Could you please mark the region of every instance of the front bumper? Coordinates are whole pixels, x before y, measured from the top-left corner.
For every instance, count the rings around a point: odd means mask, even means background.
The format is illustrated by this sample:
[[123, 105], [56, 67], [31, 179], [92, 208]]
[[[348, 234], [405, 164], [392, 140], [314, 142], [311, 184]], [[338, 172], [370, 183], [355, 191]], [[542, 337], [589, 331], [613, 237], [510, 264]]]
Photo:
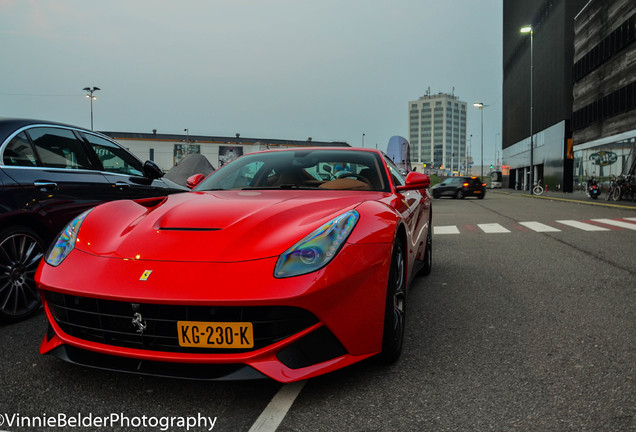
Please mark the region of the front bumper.
[[[311, 274], [278, 280], [272, 274], [276, 258], [237, 263], [194, 263], [127, 260], [96, 257], [75, 249], [57, 269], [42, 263], [36, 274], [50, 328], [40, 347], [41, 353], [52, 353], [65, 360], [82, 365], [140, 373], [187, 378], [222, 379], [255, 378], [263, 375], [284, 382], [301, 380], [335, 370], [372, 356], [380, 351], [391, 244], [347, 245], [327, 267]], [[166, 337], [165, 328], [177, 330], [169, 321], [190, 319], [216, 321], [255, 321], [253, 310], [264, 311], [266, 319], [279, 320], [277, 332], [254, 331], [266, 337], [252, 349], [232, 350], [183, 348], [172, 342], [152, 340], [155, 336]], [[149, 320], [161, 321], [165, 332], [160, 334], [135, 335], [137, 329], [132, 323], [134, 308]], [[149, 270], [153, 271], [145, 281], [138, 279]]]

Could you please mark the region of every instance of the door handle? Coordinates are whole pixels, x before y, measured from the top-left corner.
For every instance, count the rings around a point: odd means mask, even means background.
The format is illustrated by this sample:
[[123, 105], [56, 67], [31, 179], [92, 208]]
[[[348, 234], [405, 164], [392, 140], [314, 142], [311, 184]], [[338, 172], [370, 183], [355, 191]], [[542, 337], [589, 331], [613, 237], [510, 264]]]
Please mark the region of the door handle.
[[130, 188], [130, 186], [128, 183], [120, 181], [117, 181], [114, 185], [118, 190], [122, 191], [126, 190]]
[[48, 192], [57, 189], [57, 183], [53, 182], [45, 181], [34, 181], [34, 186], [44, 192]]

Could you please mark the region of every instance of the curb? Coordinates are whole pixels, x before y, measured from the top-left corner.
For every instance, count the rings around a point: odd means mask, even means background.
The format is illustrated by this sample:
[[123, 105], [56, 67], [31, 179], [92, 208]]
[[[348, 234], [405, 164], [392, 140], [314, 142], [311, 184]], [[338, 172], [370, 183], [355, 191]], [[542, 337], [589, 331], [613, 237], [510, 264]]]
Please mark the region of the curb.
[[518, 193], [499, 191], [493, 190], [489, 190], [489, 192], [503, 194], [511, 196], [518, 196], [522, 197], [538, 199], [542, 199], [565, 202], [581, 204], [587, 205], [608, 207], [632, 210], [636, 210], [636, 205], [628, 205], [614, 204], [604, 201], [600, 202], [567, 198], [562, 198], [550, 196], [540, 195], [542, 196], [537, 196], [525, 193]]

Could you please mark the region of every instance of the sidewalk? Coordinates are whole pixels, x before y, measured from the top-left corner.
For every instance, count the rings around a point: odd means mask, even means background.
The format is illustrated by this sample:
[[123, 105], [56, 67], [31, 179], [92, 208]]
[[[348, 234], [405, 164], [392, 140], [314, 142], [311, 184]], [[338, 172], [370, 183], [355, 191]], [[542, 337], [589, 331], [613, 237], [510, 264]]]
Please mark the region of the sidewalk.
[[622, 208], [636, 210], [636, 202], [627, 200], [613, 201], [612, 200], [606, 201], [603, 195], [595, 200], [589, 197], [582, 191], [577, 191], [569, 193], [565, 192], [548, 191], [543, 193], [541, 196], [532, 196], [529, 191], [524, 191], [502, 188], [504, 189], [487, 189], [486, 194], [491, 193], [495, 193], [520, 196], [532, 199], [545, 199], [569, 202], [574, 202], [582, 204], [602, 206], [617, 208]]

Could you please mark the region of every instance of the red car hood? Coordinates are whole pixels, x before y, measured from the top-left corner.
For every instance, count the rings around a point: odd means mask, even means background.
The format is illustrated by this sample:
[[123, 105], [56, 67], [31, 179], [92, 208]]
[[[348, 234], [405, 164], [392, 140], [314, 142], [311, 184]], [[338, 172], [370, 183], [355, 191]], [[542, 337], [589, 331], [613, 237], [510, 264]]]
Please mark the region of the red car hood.
[[165, 198], [134, 201], [115, 201], [96, 207], [83, 222], [75, 248], [96, 255], [117, 258], [152, 260], [215, 262], [232, 262], [253, 260], [279, 255], [325, 222], [365, 201], [382, 199], [384, 193], [344, 191], [230, 191], [196, 192], [172, 195]]

